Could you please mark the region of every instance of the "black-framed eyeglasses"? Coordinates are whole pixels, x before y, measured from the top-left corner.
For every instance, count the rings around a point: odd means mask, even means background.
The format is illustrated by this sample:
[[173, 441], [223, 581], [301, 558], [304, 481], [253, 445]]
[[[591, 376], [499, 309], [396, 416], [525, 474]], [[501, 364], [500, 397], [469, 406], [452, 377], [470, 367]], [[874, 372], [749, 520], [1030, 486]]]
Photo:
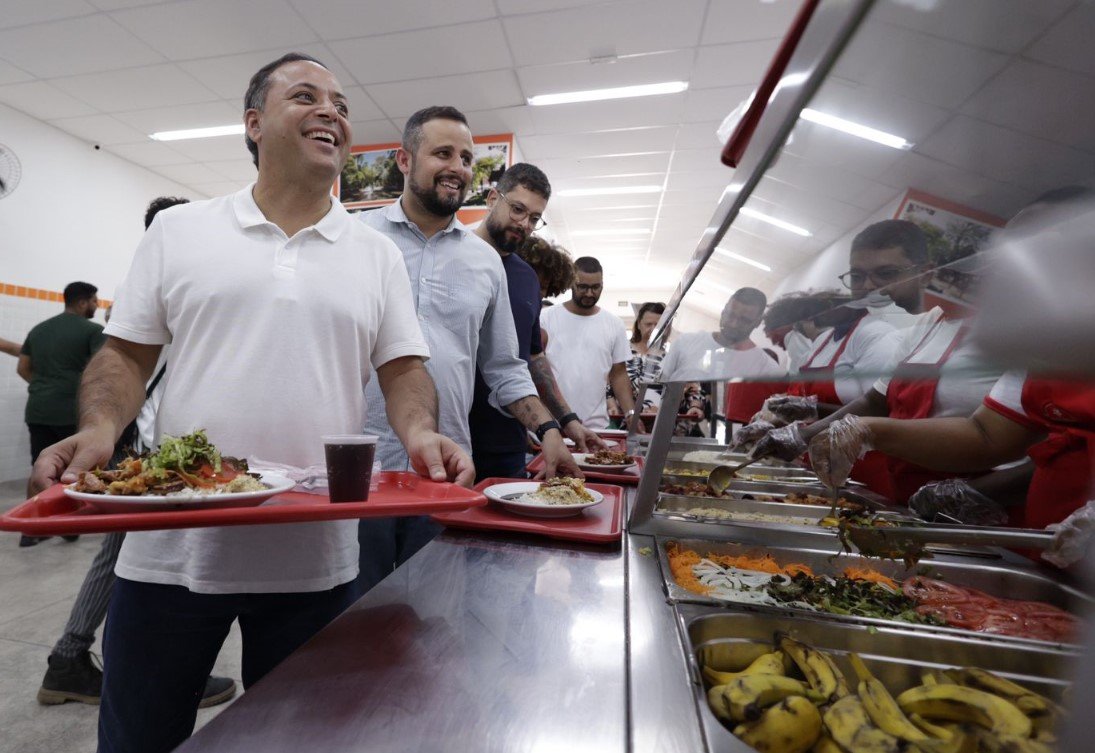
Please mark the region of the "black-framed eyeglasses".
[[891, 266], [883, 267], [867, 272], [856, 270], [852, 270], [838, 276], [842, 284], [849, 289], [861, 286], [869, 279], [876, 285], [880, 287], [898, 282], [909, 271], [917, 269], [917, 265], [902, 267]]
[[528, 208], [518, 202], [514, 202], [508, 199], [501, 191], [497, 191], [498, 194], [509, 207], [511, 219], [517, 222], [523, 221], [527, 218], [533, 231], [541, 229], [548, 224], [541, 215], [531, 214]]

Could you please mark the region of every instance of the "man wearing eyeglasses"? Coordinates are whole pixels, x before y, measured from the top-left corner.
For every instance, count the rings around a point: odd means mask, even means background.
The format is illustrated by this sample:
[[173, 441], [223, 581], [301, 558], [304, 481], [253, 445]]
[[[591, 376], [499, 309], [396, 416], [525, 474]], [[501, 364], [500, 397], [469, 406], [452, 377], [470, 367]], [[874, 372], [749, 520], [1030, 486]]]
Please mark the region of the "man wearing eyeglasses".
[[[542, 401], [562, 427], [563, 431], [582, 452], [605, 445], [594, 432], [586, 429], [560, 393], [550, 364], [543, 350], [539, 320], [541, 307], [540, 284], [535, 271], [515, 253], [532, 232], [546, 226], [543, 214], [551, 194], [551, 187], [546, 175], [532, 164], [518, 163], [507, 169], [487, 197], [488, 214], [473, 232], [500, 254], [506, 277], [510, 303], [517, 334], [519, 354], [529, 365], [529, 369]], [[473, 456], [478, 479], [493, 477], [527, 478], [526, 465], [527, 431], [518, 421], [501, 413], [489, 404], [489, 387], [477, 369], [474, 400], [469, 415]]]
[[542, 309], [539, 322], [546, 336], [546, 351], [557, 371], [559, 387], [583, 423], [593, 429], [607, 429], [609, 420], [606, 403], [605, 384], [609, 383], [628, 422], [636, 420], [634, 399], [626, 368], [631, 352], [627, 334], [621, 319], [597, 306], [603, 289], [603, 269], [599, 261], [592, 257], [581, 257], [575, 261], [576, 276], [571, 298], [562, 305]]
[[923, 292], [931, 278], [926, 239], [923, 232], [915, 223], [905, 220], [885, 220], [870, 225], [853, 239], [849, 257], [849, 271], [839, 276], [841, 283], [852, 291], [853, 299], [862, 300], [869, 305], [868, 311], [874, 316], [882, 317], [900, 328], [912, 323], [911, 315], [921, 314], [923, 307]]

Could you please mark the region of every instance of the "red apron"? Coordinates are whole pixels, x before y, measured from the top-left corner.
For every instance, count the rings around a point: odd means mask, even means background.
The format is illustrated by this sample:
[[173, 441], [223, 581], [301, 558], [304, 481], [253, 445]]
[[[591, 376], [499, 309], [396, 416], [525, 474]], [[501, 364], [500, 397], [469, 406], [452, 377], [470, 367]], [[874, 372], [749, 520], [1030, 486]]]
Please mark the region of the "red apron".
[[[826, 348], [834, 336], [835, 330], [829, 332], [825, 339], [800, 369], [800, 374], [810, 374], [809, 381], [796, 383], [791, 386], [790, 393], [801, 396], [816, 395], [819, 402], [840, 405], [844, 404], [835, 390], [835, 366], [848, 345], [855, 330], [866, 316], [859, 319], [848, 332], [827, 365], [821, 366], [815, 365], [815, 361], [820, 352]], [[872, 490], [888, 498], [892, 498], [892, 490], [886, 456], [881, 453], [871, 451], [853, 465], [850, 477], [866, 485]]]
[[[908, 363], [930, 340], [942, 323], [941, 318], [931, 328], [908, 356], [902, 361], [890, 382], [887, 393], [888, 416], [894, 419], [921, 419], [931, 417], [934, 404], [940, 369], [949, 359], [965, 337], [967, 328], [961, 327], [948, 347], [935, 364], [912, 364]], [[932, 470], [898, 458], [886, 456], [891, 477], [894, 502], [906, 504], [909, 497], [925, 484], [950, 478], [967, 477], [971, 474], [951, 473]]]
[[1028, 377], [1023, 386], [1021, 400], [1025, 413], [1051, 432], [1047, 439], [1029, 449], [1028, 454], [1035, 463], [1035, 472], [1029, 488], [1023, 516], [1023, 525], [1034, 528], [1042, 528], [1051, 523], [1059, 522], [1081, 506], [1091, 497], [1093, 464], [1091, 454], [1095, 449], [1092, 439], [1095, 431], [1095, 389], [1092, 385], [1062, 380], [1034, 379]]

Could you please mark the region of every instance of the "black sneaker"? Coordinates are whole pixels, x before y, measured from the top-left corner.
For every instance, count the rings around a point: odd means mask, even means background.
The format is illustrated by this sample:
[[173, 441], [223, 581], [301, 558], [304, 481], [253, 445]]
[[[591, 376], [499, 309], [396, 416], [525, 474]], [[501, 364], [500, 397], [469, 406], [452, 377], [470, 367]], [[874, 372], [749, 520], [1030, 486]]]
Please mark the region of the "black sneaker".
[[230, 678], [214, 676], [211, 675], [207, 678], [202, 698], [199, 704], [199, 708], [205, 708], [221, 704], [226, 702], [234, 697], [236, 690], [236, 684], [234, 680]]
[[35, 536], [21, 535], [19, 543], [19, 548], [25, 548], [35, 546], [43, 541], [47, 540], [51, 536]]
[[74, 542], [79, 539], [79, 535], [62, 535], [62, 539], [67, 542]]
[[90, 652], [85, 652], [74, 658], [50, 655], [48, 659], [48, 668], [37, 696], [38, 703], [45, 705], [58, 705], [70, 700], [92, 705], [99, 705], [102, 689], [102, 671], [92, 660]]

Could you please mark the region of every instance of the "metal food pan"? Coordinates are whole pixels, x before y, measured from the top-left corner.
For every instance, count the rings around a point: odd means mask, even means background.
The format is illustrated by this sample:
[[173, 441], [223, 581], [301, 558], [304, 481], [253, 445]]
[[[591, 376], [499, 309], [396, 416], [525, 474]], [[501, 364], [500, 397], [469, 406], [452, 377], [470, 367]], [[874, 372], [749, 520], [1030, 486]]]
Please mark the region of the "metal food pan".
[[[823, 488], [817, 489], [791, 484], [762, 484], [747, 482], [732, 482], [723, 494], [730, 495], [716, 498], [697, 495], [659, 493], [661, 497], [673, 497], [695, 501], [731, 501], [774, 506], [777, 513], [779, 509], [804, 507], [828, 512], [830, 508], [819, 505], [805, 505], [791, 504], [780, 501], [766, 501], [755, 497], [762, 496], [774, 497], [781, 500], [790, 494], [812, 494], [830, 499], [830, 492]], [[873, 512], [891, 512], [907, 519], [913, 519], [906, 510], [888, 505], [885, 499], [864, 490], [842, 489], [838, 496], [860, 505]], [[692, 479], [681, 479], [667, 478], [662, 480], [677, 483], [686, 483]], [[755, 509], [759, 512], [767, 510]]]
[[[750, 457], [747, 453], [731, 451], [724, 446], [713, 446], [709, 448], [684, 448], [671, 446], [667, 456], [666, 464], [691, 463], [697, 463], [712, 467], [717, 465], [743, 463]], [[798, 463], [784, 461], [770, 456], [759, 461], [755, 467], [787, 468], [810, 472]], [[704, 456], [686, 460], [687, 456], [692, 455], [697, 452], [701, 452]]]
[[[942, 558], [927, 560], [910, 569], [901, 562], [868, 557], [854, 553], [835, 554], [831, 551], [775, 546], [760, 546], [696, 539], [658, 540], [658, 555], [661, 563], [666, 592], [671, 600], [717, 605], [754, 606], [694, 593], [677, 584], [671, 574], [666, 547], [672, 540], [684, 548], [699, 552], [733, 556], [757, 556], [770, 555], [780, 565], [795, 563], [807, 565], [817, 575], [837, 576], [846, 568], [852, 566], [868, 568], [899, 581], [918, 575], [940, 579], [953, 584], [975, 588], [997, 597], [1020, 600], [1034, 600], [1048, 603], [1077, 615], [1085, 612], [1094, 601], [1081, 591], [1052, 578], [1049, 574], [1033, 569], [1020, 570], [1000, 564], [992, 564], [956, 558]], [[914, 625], [872, 618], [822, 614], [820, 617], [879, 625], [900, 625], [919, 630], [924, 629], [970, 635], [980, 634], [954, 628]], [[818, 613], [792, 607], [780, 607], [770, 609], [812, 616]], [[998, 636], [1000, 640], [1041, 643], [1024, 639]]]
[[920, 683], [921, 673], [927, 669], [943, 670], [954, 667], [973, 666], [994, 672], [1052, 698], [1060, 699], [1066, 686], [1069, 668], [1079, 657], [1078, 653], [1044, 645], [993, 642], [966, 635], [947, 635], [894, 627], [870, 627], [839, 622], [773, 614], [719, 610], [697, 605], [680, 604], [677, 608], [696, 703], [708, 749], [713, 753], [753, 753], [753, 749], [735, 737], [710, 711], [699, 672], [698, 653], [701, 648], [718, 644], [738, 644], [747, 653], [752, 647], [758, 655], [773, 648], [776, 631], [782, 631], [830, 655], [848, 678], [855, 678], [854, 672], [847, 657], [851, 651], [857, 652], [871, 670], [895, 695]]
[[[814, 472], [799, 466], [773, 465], [761, 461], [756, 464], [742, 470], [740, 474], [751, 475], [765, 475], [773, 478], [764, 480], [776, 482], [785, 479], [807, 480], [813, 483], [820, 483], [819, 478]], [[722, 463], [689, 461], [667, 459], [662, 473], [666, 475], [694, 475], [698, 478], [708, 476], [710, 471], [720, 465], [724, 465], [744, 462], [747, 458], [743, 456], [739, 459], [733, 457]]]

